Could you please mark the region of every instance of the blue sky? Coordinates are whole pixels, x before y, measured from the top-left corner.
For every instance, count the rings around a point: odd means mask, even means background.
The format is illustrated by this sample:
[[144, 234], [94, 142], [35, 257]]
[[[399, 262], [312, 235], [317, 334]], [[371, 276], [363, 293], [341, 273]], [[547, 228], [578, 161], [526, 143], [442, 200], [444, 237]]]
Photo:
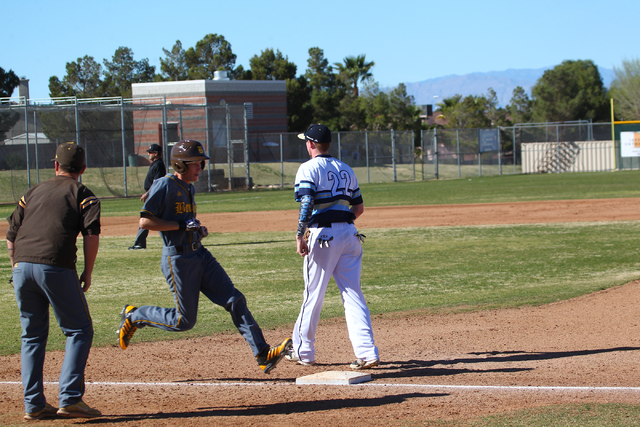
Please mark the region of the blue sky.
[[567, 59], [593, 60], [600, 67], [611, 68], [620, 66], [622, 60], [640, 57], [640, 0], [601, 1], [549, 0], [527, 1], [520, 0], [450, 1], [390, 0], [308, 2], [284, 0], [262, 1], [135, 1], [0, 0], [4, 25], [0, 50], [0, 67], [30, 79], [30, 98], [48, 98], [48, 79], [54, 75], [62, 79], [66, 73], [65, 64], [85, 55], [93, 56], [96, 61], [110, 60], [119, 46], [132, 48], [136, 60], [146, 58], [159, 69], [159, 58], [163, 56], [162, 48], [170, 49], [178, 39], [185, 49], [193, 46], [207, 34], [214, 33], [224, 36], [237, 56], [237, 64], [249, 69], [249, 59], [267, 48], [278, 49], [298, 66], [298, 76], [306, 70], [309, 47], [321, 47], [330, 63], [341, 62], [345, 56], [364, 54], [377, 65], [371, 71], [382, 87], [393, 87], [402, 82], [415, 82], [448, 75], [516, 69], [537, 69], [556, 65]]

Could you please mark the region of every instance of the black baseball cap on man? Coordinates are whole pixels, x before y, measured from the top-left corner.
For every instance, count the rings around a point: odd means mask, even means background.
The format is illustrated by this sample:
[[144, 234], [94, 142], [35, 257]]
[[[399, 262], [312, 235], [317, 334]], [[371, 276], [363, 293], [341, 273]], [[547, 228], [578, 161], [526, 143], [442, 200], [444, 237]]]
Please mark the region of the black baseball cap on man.
[[312, 124], [304, 133], [298, 134], [298, 138], [305, 140], [309, 140], [315, 143], [331, 143], [331, 133], [327, 126], [320, 124]]
[[149, 153], [149, 152], [162, 153], [162, 148], [160, 145], [156, 144], [151, 144], [149, 148], [145, 151]]
[[83, 166], [85, 166], [85, 149], [73, 142], [62, 143], [57, 147], [55, 159], [59, 164], [68, 167], [71, 171], [78, 172], [82, 170]]

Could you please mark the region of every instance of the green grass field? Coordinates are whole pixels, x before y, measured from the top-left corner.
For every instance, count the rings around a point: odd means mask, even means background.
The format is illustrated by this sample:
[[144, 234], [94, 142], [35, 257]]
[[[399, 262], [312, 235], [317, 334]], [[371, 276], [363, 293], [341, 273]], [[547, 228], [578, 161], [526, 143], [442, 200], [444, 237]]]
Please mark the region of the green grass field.
[[[640, 171], [618, 171], [618, 172], [488, 176], [459, 179], [366, 184], [360, 183], [366, 206], [385, 206], [507, 202], [545, 200], [640, 197]], [[230, 192], [201, 193], [197, 195], [198, 212], [202, 213], [215, 212], [232, 212], [297, 209], [292, 188], [278, 189], [280, 188]], [[117, 216], [138, 215], [141, 205], [138, 196], [118, 199], [112, 198], [102, 199], [102, 216]], [[7, 218], [15, 208], [15, 204], [1, 204], [0, 209], [0, 216]]]
[[[628, 222], [525, 225], [368, 230], [363, 263], [363, 286], [373, 313], [420, 310], [438, 311], [469, 310], [547, 303], [618, 285], [640, 277], [640, 264], [636, 260], [636, 232], [640, 227], [640, 222]], [[610, 173], [496, 176], [472, 179], [376, 184], [363, 184], [362, 190], [367, 206], [470, 203], [589, 198], [638, 197], [639, 171]], [[266, 233], [224, 233], [211, 235], [205, 242], [247, 297], [261, 324], [267, 327], [294, 322], [302, 292], [300, 261], [288, 232]], [[125, 250], [132, 238], [103, 237], [94, 275], [94, 285], [87, 295], [96, 327], [96, 346], [112, 344], [118, 324], [118, 313], [123, 303], [171, 305], [170, 295], [159, 268], [161, 242], [158, 237], [151, 235], [148, 251], [130, 252]], [[200, 194], [198, 198], [198, 212], [224, 212], [293, 209], [297, 207], [291, 189]], [[19, 326], [14, 296], [9, 285], [10, 268], [6, 251], [0, 251], [0, 281], [5, 284], [0, 289], [0, 319], [3, 323], [0, 355], [19, 352]], [[144, 340], [171, 339], [226, 331], [232, 327], [226, 311], [203, 302], [199, 323], [190, 333], [178, 335], [156, 331], [140, 334]], [[104, 216], [137, 215], [141, 205], [137, 198], [101, 200]], [[342, 316], [342, 308], [337, 293], [331, 290], [323, 311], [323, 317]], [[62, 348], [64, 338], [50, 340], [50, 348]], [[14, 206], [1, 206], [0, 213], [7, 217]]]
[[[640, 278], [640, 261], [637, 256], [640, 221], [615, 222], [382, 229], [367, 230], [362, 282], [372, 314], [399, 312], [416, 313], [450, 312], [545, 304], [601, 290]], [[640, 171], [614, 173], [492, 176], [470, 179], [361, 185], [366, 206], [475, 203], [568, 199], [640, 197]], [[294, 324], [302, 297], [301, 258], [296, 254], [291, 232], [264, 233], [220, 233], [209, 236], [205, 242], [247, 298], [252, 311], [263, 328]], [[126, 251], [132, 237], [103, 237], [91, 287], [87, 295], [96, 331], [95, 346], [115, 345], [120, 311], [124, 303], [136, 304], [173, 305], [159, 267], [161, 244], [159, 237], [152, 236], [146, 251]], [[206, 194], [198, 195], [198, 212], [225, 212], [296, 209], [292, 189]], [[6, 251], [0, 251], [0, 355], [19, 353], [20, 331], [17, 308], [9, 280], [10, 268]], [[165, 340], [208, 335], [234, 329], [227, 312], [202, 299], [197, 327], [187, 333], [175, 334], [149, 328], [134, 338], [138, 341]], [[558, 417], [566, 421], [581, 424], [582, 405], [515, 413], [496, 418], [472, 421], [469, 425], [546, 425], [549, 418]], [[103, 199], [102, 204], [104, 216], [137, 215], [141, 205], [137, 199]], [[342, 316], [343, 310], [336, 288], [330, 286], [323, 308], [322, 318]], [[64, 336], [52, 325], [48, 349], [64, 348]], [[592, 410], [603, 420], [618, 417], [608, 405], [591, 405]], [[13, 206], [1, 206], [0, 213], [7, 217]], [[637, 415], [639, 406], [631, 406], [626, 411]]]

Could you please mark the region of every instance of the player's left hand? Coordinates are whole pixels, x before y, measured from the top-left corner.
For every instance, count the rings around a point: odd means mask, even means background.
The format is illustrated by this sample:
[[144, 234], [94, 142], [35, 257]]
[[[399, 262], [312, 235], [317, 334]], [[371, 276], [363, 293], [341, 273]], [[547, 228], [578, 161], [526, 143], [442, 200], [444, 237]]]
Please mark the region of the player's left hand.
[[189, 231], [199, 231], [201, 227], [201, 225], [200, 221], [194, 218], [190, 219], [186, 222], [186, 230]]
[[303, 236], [296, 236], [297, 249], [297, 253], [301, 256], [304, 257], [304, 256], [308, 255], [309, 251], [308, 245]]

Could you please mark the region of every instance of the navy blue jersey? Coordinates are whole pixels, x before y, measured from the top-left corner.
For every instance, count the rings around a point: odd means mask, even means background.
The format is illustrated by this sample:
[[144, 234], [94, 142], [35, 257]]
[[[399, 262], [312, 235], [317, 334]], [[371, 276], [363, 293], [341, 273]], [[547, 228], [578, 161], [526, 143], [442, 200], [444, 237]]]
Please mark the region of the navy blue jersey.
[[[154, 217], [169, 221], [175, 221], [182, 222], [196, 217], [195, 190], [194, 186], [181, 180], [174, 175], [170, 174], [154, 181], [149, 192], [149, 196], [144, 205], [141, 211], [141, 216]], [[164, 246], [180, 246], [190, 244], [200, 240], [199, 233], [188, 231], [173, 230], [171, 231], [160, 231]]]
[[152, 162], [148, 171], [144, 184], [144, 190], [149, 191], [153, 182], [158, 179], [166, 175], [166, 168], [164, 162], [162, 158], [159, 158]]
[[351, 222], [356, 218], [350, 209], [350, 205], [358, 205], [363, 203], [357, 179], [351, 167], [337, 159], [325, 154], [317, 156], [301, 165], [296, 175], [295, 186], [295, 198], [297, 202], [301, 201], [302, 196], [309, 195], [314, 198], [314, 205], [309, 224], [331, 222]]

